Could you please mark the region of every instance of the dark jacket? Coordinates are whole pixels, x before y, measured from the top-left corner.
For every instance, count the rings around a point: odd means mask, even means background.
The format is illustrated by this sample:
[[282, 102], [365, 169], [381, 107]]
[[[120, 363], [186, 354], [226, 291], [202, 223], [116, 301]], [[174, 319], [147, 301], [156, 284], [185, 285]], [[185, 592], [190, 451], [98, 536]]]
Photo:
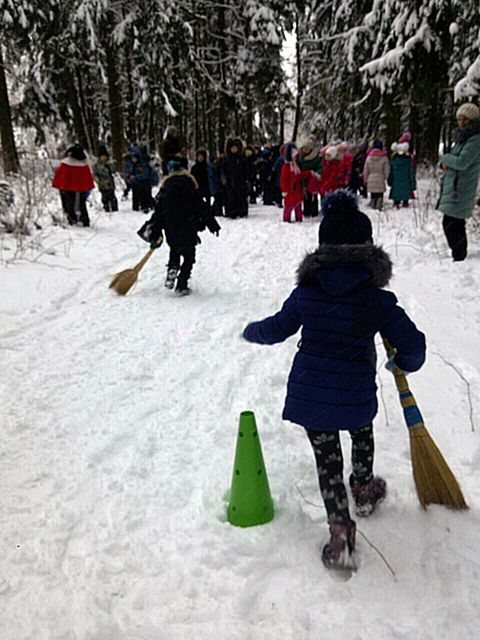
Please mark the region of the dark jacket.
[[96, 162], [93, 168], [93, 174], [96, 182], [98, 186], [101, 191], [107, 191], [115, 189], [115, 183], [113, 175], [114, 167], [113, 163], [110, 161], [105, 161], [99, 158]]
[[221, 168], [222, 176], [222, 183], [225, 189], [235, 192], [242, 196], [246, 197], [247, 191], [247, 169], [245, 157], [239, 152], [235, 154], [227, 152], [222, 162]]
[[376, 386], [376, 354], [374, 340], [377, 331], [397, 349], [395, 364], [404, 371], [417, 371], [425, 360], [425, 338], [398, 304], [394, 294], [382, 289], [389, 281], [391, 274], [391, 263], [387, 254], [378, 246], [366, 245], [323, 245], [304, 259], [298, 270], [298, 284], [279, 312], [265, 320], [249, 324], [244, 331], [244, 337], [251, 342], [270, 344], [281, 342], [302, 328], [301, 338], [289, 378], [283, 418], [313, 430], [353, 430], [371, 423], [377, 411]]
[[161, 188], [155, 200], [155, 210], [151, 218], [138, 233], [146, 242], [156, 242], [164, 232], [169, 246], [179, 251], [191, 249], [198, 243], [197, 233], [207, 228], [213, 233], [219, 232], [220, 227], [212, 214], [210, 209], [199, 193], [195, 179], [187, 171], [179, 171], [168, 176], [163, 180]]
[[191, 174], [195, 179], [198, 185], [199, 190], [202, 196], [203, 197], [208, 200], [210, 197], [210, 190], [209, 183], [208, 166], [206, 158], [204, 161], [200, 162], [197, 160], [191, 169]]

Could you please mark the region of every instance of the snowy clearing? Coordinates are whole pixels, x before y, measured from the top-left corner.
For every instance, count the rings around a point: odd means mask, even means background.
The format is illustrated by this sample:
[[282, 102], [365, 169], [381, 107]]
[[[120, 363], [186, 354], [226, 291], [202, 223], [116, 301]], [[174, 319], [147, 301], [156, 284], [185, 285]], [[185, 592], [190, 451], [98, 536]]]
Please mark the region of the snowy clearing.
[[[286, 380], [298, 337], [271, 348], [251, 345], [239, 338], [245, 323], [277, 311], [294, 284], [295, 270], [305, 251], [316, 247], [318, 218], [287, 226], [276, 207], [252, 207], [248, 220], [220, 220], [220, 239], [204, 232], [192, 278], [193, 296], [180, 299], [163, 287], [167, 248], [160, 249], [145, 267], [135, 288], [123, 299], [107, 288], [113, 273], [136, 264], [148, 247], [134, 234], [145, 218], [123, 204], [119, 214], [102, 214], [97, 201], [91, 211], [93, 227], [54, 230], [55, 254], [0, 267], [0, 334], [3, 357], [1, 460], [0, 522], [2, 530], [0, 572], [0, 637], [4, 640], [262, 640], [273, 639], [318, 640], [447, 640], [477, 637], [480, 618], [478, 535], [480, 524], [480, 364], [479, 242], [471, 231], [469, 257], [465, 263], [452, 263], [441, 230], [441, 216], [432, 211], [417, 230], [412, 210], [370, 212], [377, 242], [390, 252], [395, 263], [392, 287], [405, 309], [427, 336], [427, 365], [409, 379], [427, 426], [461, 484], [471, 511], [458, 514], [437, 506], [424, 513], [417, 500], [412, 479], [408, 436], [391, 375], [380, 366], [384, 359], [379, 339], [379, 411], [376, 421], [376, 470], [388, 480], [389, 497], [370, 519], [357, 521], [360, 531], [383, 553], [395, 576], [361, 534], [358, 538], [360, 569], [348, 583], [335, 582], [320, 563], [319, 547], [328, 535], [311, 450], [302, 429], [281, 420]], [[230, 485], [239, 412], [255, 411], [277, 516], [266, 526], [244, 529], [232, 527], [225, 520], [225, 497]], [[344, 453], [349, 457], [348, 436], [344, 436]]]

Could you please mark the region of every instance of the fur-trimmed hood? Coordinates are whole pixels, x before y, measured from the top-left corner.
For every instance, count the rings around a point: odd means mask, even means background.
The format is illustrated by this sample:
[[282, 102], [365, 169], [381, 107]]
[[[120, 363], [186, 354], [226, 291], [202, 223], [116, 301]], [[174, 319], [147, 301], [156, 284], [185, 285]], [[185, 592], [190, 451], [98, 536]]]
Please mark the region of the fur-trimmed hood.
[[319, 285], [330, 293], [340, 295], [354, 290], [360, 285], [370, 284], [375, 287], [381, 288], [387, 285], [392, 275], [392, 264], [389, 256], [382, 248], [371, 244], [361, 245], [321, 245], [314, 252], [307, 254], [299, 266], [297, 273], [297, 284], [302, 285]]
[[188, 171], [184, 169], [181, 169], [170, 174], [164, 177], [161, 183], [161, 188], [164, 188], [165, 186], [171, 179], [176, 178], [183, 176], [188, 177], [192, 182], [195, 188], [198, 189], [198, 184], [196, 180], [192, 174]]

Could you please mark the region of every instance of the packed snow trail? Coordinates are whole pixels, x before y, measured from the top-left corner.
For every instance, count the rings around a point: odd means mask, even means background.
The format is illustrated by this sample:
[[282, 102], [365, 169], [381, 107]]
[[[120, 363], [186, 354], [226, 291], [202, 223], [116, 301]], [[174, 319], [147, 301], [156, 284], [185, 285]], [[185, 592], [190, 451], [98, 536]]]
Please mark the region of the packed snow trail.
[[[451, 263], [437, 214], [432, 212], [418, 230], [411, 210], [370, 213], [376, 238], [395, 260], [392, 287], [405, 309], [427, 336], [428, 356], [424, 369], [409, 378], [427, 426], [461, 484], [471, 511], [458, 514], [436, 506], [423, 513], [416, 497], [412, 477], [408, 437], [391, 374], [382, 369], [382, 346], [378, 339], [380, 383], [376, 436], [376, 471], [388, 480], [388, 498], [371, 518], [357, 521], [360, 531], [384, 554], [396, 576], [360, 534], [358, 538], [359, 569], [347, 584], [333, 581], [320, 561], [319, 548], [328, 535], [312, 454], [303, 430], [281, 420], [286, 380], [299, 335], [273, 348], [248, 344], [239, 337], [247, 322], [275, 312], [293, 288], [298, 261], [317, 243], [318, 218], [287, 226], [276, 207], [252, 207], [248, 220], [221, 220], [220, 239], [203, 233], [191, 282], [193, 295], [179, 299], [163, 287], [168, 247], [159, 249], [144, 268], [134, 289], [123, 299], [107, 288], [113, 273], [136, 264], [148, 247], [135, 234], [145, 217], [126, 208], [111, 216], [99, 212], [97, 202], [92, 227], [55, 230], [55, 255], [44, 254], [37, 262], [10, 265], [0, 273], [0, 334], [3, 359], [1, 454], [0, 526], [2, 530], [0, 564], [0, 637], [4, 640], [264, 640], [282, 637], [289, 640], [452, 639], [476, 637], [480, 618], [478, 535], [480, 524], [480, 392], [480, 305], [476, 284], [480, 276], [479, 243], [470, 237], [470, 255], [465, 263]], [[225, 522], [225, 497], [230, 485], [239, 412], [255, 411], [277, 516], [270, 524], [243, 530]], [[343, 436], [347, 475], [349, 471], [349, 436]]]

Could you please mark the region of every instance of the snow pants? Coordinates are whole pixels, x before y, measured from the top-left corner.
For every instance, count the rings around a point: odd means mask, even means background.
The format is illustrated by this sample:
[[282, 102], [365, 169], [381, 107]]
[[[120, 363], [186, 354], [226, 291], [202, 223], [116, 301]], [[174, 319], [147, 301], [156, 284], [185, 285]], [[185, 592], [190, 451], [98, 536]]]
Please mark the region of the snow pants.
[[225, 216], [231, 218], [244, 217], [248, 217], [248, 194], [246, 189], [245, 192], [238, 190], [228, 189], [226, 190], [225, 205]]
[[[195, 261], [196, 251], [196, 246], [186, 248], [180, 249], [170, 248], [170, 252], [168, 265], [168, 269], [173, 269], [180, 270], [177, 280], [177, 289], [186, 289]], [[180, 261], [183, 256], [182, 264], [180, 266]]]
[[106, 212], [111, 212], [118, 211], [118, 202], [116, 197], [114, 189], [110, 189], [106, 190], [102, 190], [101, 193], [103, 207]]
[[85, 227], [90, 226], [90, 222], [86, 204], [86, 193], [60, 190], [60, 192], [63, 209], [67, 217], [69, 224], [73, 225], [80, 221]]
[[319, 210], [318, 196], [307, 191], [306, 191], [304, 195], [304, 213], [305, 217], [313, 217], [318, 216]]
[[[306, 429], [307, 435], [312, 446], [315, 457], [321, 494], [325, 505], [329, 524], [336, 523], [347, 523], [351, 520], [349, 511], [347, 494], [343, 478], [343, 459], [339, 431], [318, 431]], [[352, 469], [351, 482], [364, 484], [372, 479], [374, 450], [373, 428], [370, 424], [364, 427], [349, 432], [352, 440]]]
[[141, 210], [146, 213], [152, 208], [153, 202], [151, 192], [151, 185], [149, 181], [145, 181], [141, 182], [134, 182], [132, 185], [132, 208], [135, 212]]
[[384, 194], [382, 193], [377, 193], [373, 192], [369, 195], [371, 196], [371, 200], [370, 205], [373, 209], [378, 210], [382, 210], [383, 208], [383, 200]]
[[452, 256], [454, 261], [462, 261], [466, 258], [467, 254], [466, 220], [445, 215], [444, 214], [442, 223], [445, 235], [449, 246], [451, 250]]
[[295, 204], [284, 204], [283, 222], [291, 222], [291, 215], [294, 210], [295, 216], [296, 221], [302, 221], [303, 217], [303, 213], [302, 202], [299, 202]]

